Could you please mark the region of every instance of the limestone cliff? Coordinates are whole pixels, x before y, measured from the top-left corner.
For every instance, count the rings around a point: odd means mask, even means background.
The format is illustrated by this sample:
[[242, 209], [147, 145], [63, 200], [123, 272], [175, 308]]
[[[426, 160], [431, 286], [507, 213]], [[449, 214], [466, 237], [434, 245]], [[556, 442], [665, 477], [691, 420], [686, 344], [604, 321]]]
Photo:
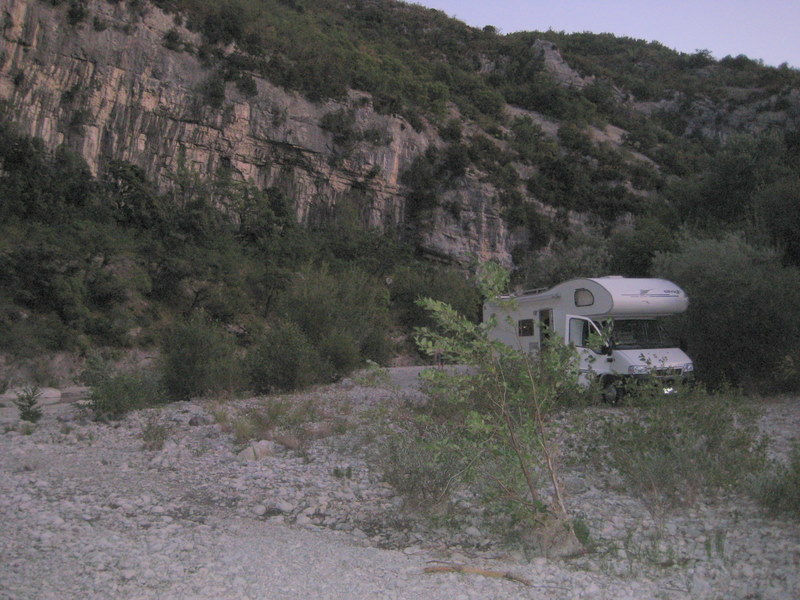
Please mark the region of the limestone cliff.
[[[244, 95], [231, 83], [226, 84], [224, 101], [214, 108], [203, 97], [213, 73], [191, 52], [171, 50], [164, 45], [164, 36], [174, 28], [189, 45], [200, 46], [199, 35], [177, 26], [173, 17], [144, 2], [133, 9], [130, 5], [89, 0], [86, 17], [70, 25], [67, 5], [56, 6], [35, 0], [0, 0], [0, 97], [22, 132], [41, 138], [50, 149], [63, 144], [83, 157], [95, 175], [112, 159], [121, 159], [142, 167], [150, 178], [163, 183], [181, 161], [201, 175], [212, 175], [222, 166], [261, 187], [278, 186], [294, 201], [298, 221], [308, 223], [322, 220], [343, 197], [357, 205], [363, 224], [397, 236], [407, 230], [404, 193], [398, 176], [428, 145], [441, 143], [435, 134], [415, 131], [404, 119], [375, 113], [368, 95], [351, 93], [348, 103], [314, 103], [254, 76], [256, 95]], [[508, 231], [493, 204], [493, 189], [468, 179], [457, 189], [449, 192], [448, 205], [456, 210], [436, 210], [430, 222], [414, 228], [420, 247], [435, 255], [462, 262], [472, 256], [509, 262]], [[344, 110], [353, 115], [355, 129], [380, 133], [342, 148], [321, 124], [326, 114]]]

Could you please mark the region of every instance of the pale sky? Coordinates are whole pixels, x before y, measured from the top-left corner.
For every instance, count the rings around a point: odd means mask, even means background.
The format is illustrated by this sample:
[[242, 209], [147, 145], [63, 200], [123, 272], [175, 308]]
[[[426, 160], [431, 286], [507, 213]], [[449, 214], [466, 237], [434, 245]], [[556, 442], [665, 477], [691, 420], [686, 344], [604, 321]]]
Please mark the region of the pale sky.
[[481, 0], [414, 0], [417, 4], [437, 9], [474, 27], [495, 26], [502, 33], [552, 29], [557, 31], [607, 33], [650, 41], [657, 41], [677, 51], [691, 53], [701, 49], [709, 50], [716, 59], [743, 54], [752, 59], [762, 59], [766, 65], [777, 66], [783, 62], [800, 69], [800, 0]]

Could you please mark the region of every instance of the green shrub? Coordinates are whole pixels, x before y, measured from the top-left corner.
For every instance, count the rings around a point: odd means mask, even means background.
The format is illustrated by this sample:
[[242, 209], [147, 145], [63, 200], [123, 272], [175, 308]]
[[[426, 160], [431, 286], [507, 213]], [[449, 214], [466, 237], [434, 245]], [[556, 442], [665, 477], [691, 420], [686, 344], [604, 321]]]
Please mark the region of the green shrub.
[[257, 85], [254, 78], [250, 75], [243, 74], [236, 79], [236, 87], [243, 95], [249, 98], [258, 95], [258, 90]]
[[548, 252], [526, 256], [515, 274], [515, 280], [520, 281], [527, 288], [549, 287], [576, 277], [600, 277], [608, 274], [609, 254], [607, 248], [608, 241], [597, 234], [586, 233], [573, 235], [566, 240], [558, 239], [551, 244]]
[[42, 416], [42, 410], [38, 403], [41, 393], [36, 386], [23, 389], [12, 401], [19, 411], [19, 416], [21, 420], [36, 423]]
[[258, 393], [268, 393], [278, 391], [289, 391], [303, 388], [313, 384], [330, 379], [333, 367], [321, 357], [320, 353], [296, 323], [289, 321], [280, 321], [261, 336], [249, 353], [247, 359], [248, 371], [253, 388]]
[[360, 269], [350, 268], [334, 273], [326, 267], [318, 268], [307, 267], [295, 276], [276, 302], [276, 313], [284, 320], [296, 323], [307, 339], [322, 355], [325, 362], [338, 364], [334, 371], [338, 374], [343, 374], [342, 370], [354, 368], [354, 356], [359, 356], [359, 362], [370, 359], [380, 362], [385, 360], [389, 352], [388, 333], [389, 329], [388, 294], [386, 287], [377, 280]]
[[169, 436], [170, 431], [169, 426], [161, 422], [157, 414], [153, 414], [148, 416], [146, 421], [142, 428], [143, 449], [151, 451], [158, 451], [164, 448], [164, 444]]
[[89, 14], [84, 1], [78, 0], [74, 0], [70, 2], [67, 12], [67, 20], [70, 25], [74, 26], [86, 19]]
[[163, 45], [168, 49], [175, 51], [181, 51], [183, 48], [183, 41], [179, 32], [174, 28], [173, 28], [163, 35]]
[[359, 342], [354, 332], [343, 330], [330, 330], [319, 339], [319, 352], [331, 366], [333, 377], [337, 379], [353, 371], [363, 363]]
[[[460, 456], [464, 466], [457, 469], [457, 480], [466, 481], [472, 478], [488, 503], [514, 522], [531, 526], [552, 519], [567, 524], [567, 518], [557, 466], [553, 459], [558, 448], [547, 423], [554, 410], [574, 400], [577, 390], [577, 363], [574, 349], [562, 344], [553, 344], [535, 358], [517, 351], [500, 342], [489, 340], [487, 333], [492, 323], [476, 325], [442, 302], [426, 299], [419, 302], [430, 311], [437, 328], [418, 330], [417, 342], [427, 355], [439, 354], [445, 359], [471, 368], [457, 371], [434, 369], [427, 371], [430, 399], [423, 410], [427, 419], [442, 429], [446, 447]], [[482, 266], [480, 274], [481, 287], [487, 297], [494, 297], [507, 286], [507, 274], [492, 264]], [[543, 495], [544, 480], [552, 486], [552, 497]], [[427, 440], [418, 434], [416, 441], [426, 447]]]
[[172, 400], [187, 400], [192, 397], [217, 392], [233, 392], [242, 388], [243, 380], [242, 370], [233, 338], [219, 327], [199, 316], [191, 318], [177, 323], [167, 330], [163, 337], [159, 367], [167, 394]]
[[355, 125], [355, 114], [353, 110], [348, 110], [343, 108], [325, 114], [320, 121], [320, 127], [333, 135], [333, 139], [336, 144], [343, 146], [347, 146], [352, 144], [358, 140], [359, 135]]
[[684, 389], [678, 396], [653, 394], [634, 395], [631, 401], [636, 406], [613, 420], [603, 422], [599, 437], [592, 441], [596, 444], [600, 463], [610, 463], [624, 478], [627, 489], [644, 500], [652, 511], [659, 512], [675, 506], [691, 505], [703, 496], [743, 488], [749, 476], [762, 470], [765, 463], [765, 445], [758, 433], [757, 413], [733, 393], [708, 394], [701, 389]]
[[428, 311], [417, 303], [420, 298], [427, 297], [443, 301], [474, 322], [480, 318], [480, 293], [472, 280], [459, 270], [442, 267], [424, 267], [416, 264], [414, 267], [402, 267], [395, 271], [390, 291], [392, 307], [398, 314], [398, 319], [402, 325], [409, 327], [432, 326], [433, 322]]
[[759, 502], [768, 509], [770, 513], [777, 515], [784, 514], [800, 517], [800, 444], [795, 444], [788, 464], [776, 463], [770, 473], [755, 480], [754, 493]]
[[222, 107], [226, 97], [226, 90], [225, 79], [218, 73], [213, 73], [202, 85], [200, 91], [203, 101], [209, 106], [213, 108], [218, 109]]
[[89, 406], [96, 417], [114, 419], [119, 418], [128, 412], [163, 403], [166, 399], [159, 374], [150, 368], [118, 373], [104, 371], [100, 368], [90, 376], [91, 386], [89, 400]]
[[685, 340], [689, 354], [695, 361], [697, 376], [714, 387], [725, 382], [763, 391], [772, 391], [793, 383], [791, 379], [775, 377], [786, 357], [800, 355], [800, 273], [796, 268], [783, 266], [778, 252], [752, 245], [740, 235], [728, 234], [720, 239], [684, 236], [677, 244], [678, 249], [669, 253], [657, 253], [653, 263], [653, 274], [668, 278], [683, 288], [690, 298], [689, 310], [673, 321], [678, 339]]
[[450, 433], [446, 428], [420, 422], [410, 436], [408, 432], [391, 436], [386, 444], [382, 445], [379, 459], [384, 479], [416, 506], [429, 509], [448, 500], [452, 486], [461, 483], [461, 473], [467, 465], [467, 456], [450, 438]]

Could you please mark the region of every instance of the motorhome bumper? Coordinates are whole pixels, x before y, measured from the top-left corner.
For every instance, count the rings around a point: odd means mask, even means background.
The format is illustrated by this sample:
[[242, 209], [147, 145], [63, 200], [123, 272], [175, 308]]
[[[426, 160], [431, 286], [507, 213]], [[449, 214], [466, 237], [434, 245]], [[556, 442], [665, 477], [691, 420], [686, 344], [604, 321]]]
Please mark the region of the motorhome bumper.
[[694, 374], [692, 370], [687, 373], [658, 374], [658, 372], [630, 375], [626, 378], [638, 384], [652, 385], [661, 388], [665, 395], [676, 394], [680, 388], [693, 385], [694, 383]]

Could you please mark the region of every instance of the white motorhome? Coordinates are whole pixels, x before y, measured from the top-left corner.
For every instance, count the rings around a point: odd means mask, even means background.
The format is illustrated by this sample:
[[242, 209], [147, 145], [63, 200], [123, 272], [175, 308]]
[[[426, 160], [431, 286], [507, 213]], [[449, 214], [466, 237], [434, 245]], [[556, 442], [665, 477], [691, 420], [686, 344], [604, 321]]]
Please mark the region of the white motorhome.
[[485, 303], [483, 311], [484, 323], [494, 316], [497, 324], [489, 333], [489, 337], [530, 354], [538, 354], [548, 336], [555, 335], [565, 343], [574, 345], [580, 357], [580, 382], [585, 385], [597, 379], [607, 400], [617, 401], [627, 381], [634, 379], [657, 378], [666, 393], [673, 391], [676, 383], [693, 377], [694, 366], [692, 360], [667, 337], [661, 319], [686, 311], [689, 297], [675, 283], [661, 279], [625, 278], [617, 275], [599, 278], [573, 279], [549, 289], [530, 290], [511, 296], [503, 296]]

